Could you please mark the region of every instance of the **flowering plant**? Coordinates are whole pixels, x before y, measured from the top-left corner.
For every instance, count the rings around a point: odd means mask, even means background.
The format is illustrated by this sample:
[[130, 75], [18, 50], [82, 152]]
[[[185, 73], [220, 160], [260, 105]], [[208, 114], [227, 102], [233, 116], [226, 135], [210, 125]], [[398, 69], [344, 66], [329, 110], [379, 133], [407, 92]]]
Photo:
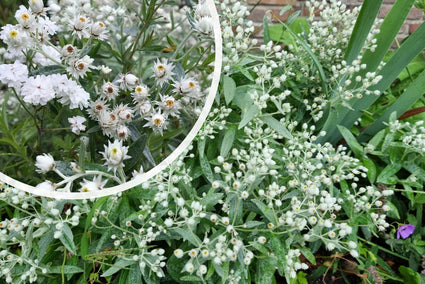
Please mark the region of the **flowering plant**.
[[[307, 283], [320, 278], [325, 284], [338, 277], [347, 283], [381, 283], [385, 280], [420, 284], [419, 265], [425, 252], [423, 223], [424, 147], [424, 124], [411, 116], [411, 122], [397, 120], [423, 93], [423, 73], [416, 74], [389, 108], [369, 107], [379, 96], [390, 92], [390, 84], [425, 45], [422, 35], [424, 24], [385, 62], [381, 61], [414, 1], [400, 0], [395, 3], [388, 20], [374, 20], [382, 1], [365, 0], [361, 9], [348, 10], [340, 1], [309, 1], [308, 8], [311, 18], [296, 22], [296, 15], [274, 27], [264, 18], [264, 44], [258, 44], [251, 36], [254, 31], [253, 23], [245, 19], [249, 13], [246, 3], [234, 0], [217, 2], [222, 19], [224, 72], [215, 105], [194, 142], [176, 161], [154, 178], [124, 193], [95, 200], [55, 200], [34, 197], [5, 184], [1, 184], [2, 218], [0, 225], [0, 275], [7, 283], [20, 282], [161, 283]], [[103, 157], [109, 160], [112, 174], [132, 154], [120, 142], [106, 144]], [[38, 172], [55, 171], [60, 165], [47, 153], [36, 158]], [[414, 225], [400, 232], [402, 237], [412, 233], [407, 239], [396, 239], [399, 223]], [[371, 116], [374, 122], [364, 131], [363, 125]], [[295, 27], [302, 22], [305, 27], [295, 33]], [[95, 179], [85, 183], [98, 184], [103, 181]], [[363, 110], [377, 110], [373, 113], [362, 114]]]
[[[28, 6], [21, 5], [15, 14], [16, 24], [7, 24], [1, 28], [0, 38], [7, 47], [2, 57], [11, 64], [0, 64], [0, 81], [8, 88], [2, 98], [4, 109], [1, 130], [2, 139], [0, 145], [2, 153], [0, 164], [5, 173], [24, 182], [46, 189], [60, 191], [93, 191], [108, 186], [124, 183], [134, 176], [152, 168], [173, 151], [188, 133], [203, 108], [210, 81], [211, 67], [214, 57], [208, 56], [214, 49], [211, 15], [206, 3], [193, 4], [191, 8], [180, 8], [172, 3], [161, 1], [139, 1], [130, 8], [125, 7], [126, 2], [96, 1], [92, 4], [86, 1], [50, 1], [47, 8], [41, 0], [27, 2]], [[31, 174], [34, 170], [44, 175], [35, 177]], [[58, 175], [49, 175], [52, 170]]]

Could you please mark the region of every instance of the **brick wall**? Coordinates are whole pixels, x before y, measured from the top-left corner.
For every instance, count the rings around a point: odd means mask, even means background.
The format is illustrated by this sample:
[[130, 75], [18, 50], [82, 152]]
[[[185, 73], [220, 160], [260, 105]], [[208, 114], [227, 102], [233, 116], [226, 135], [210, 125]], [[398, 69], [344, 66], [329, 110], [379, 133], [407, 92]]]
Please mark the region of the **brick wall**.
[[[293, 5], [294, 9], [302, 11], [301, 15], [307, 16], [308, 12], [305, 6], [306, 0], [248, 0], [248, 4], [253, 7], [258, 3], [251, 13], [250, 18], [252, 20], [256, 23], [256, 26], [261, 26], [262, 21], [266, 11], [271, 10], [274, 15], [278, 16], [281, 20], [285, 20], [289, 13], [287, 13], [279, 17], [279, 14], [282, 7], [286, 5]], [[419, 25], [425, 20], [424, 12], [414, 7], [413, 7], [408, 16], [405, 22], [401, 28], [398, 37], [399, 40], [414, 32]], [[378, 16], [383, 19], [388, 13], [396, 0], [384, 0]], [[350, 8], [361, 5], [362, 0], [340, 0]]]

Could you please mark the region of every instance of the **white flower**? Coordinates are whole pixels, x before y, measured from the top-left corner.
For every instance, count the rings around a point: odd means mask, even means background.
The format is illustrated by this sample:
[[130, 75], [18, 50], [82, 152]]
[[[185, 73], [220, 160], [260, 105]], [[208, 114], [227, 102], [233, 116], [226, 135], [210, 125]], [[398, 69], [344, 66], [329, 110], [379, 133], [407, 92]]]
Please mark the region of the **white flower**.
[[24, 101], [30, 103], [34, 105], [45, 105], [51, 100], [55, 98], [55, 93], [52, 82], [48, 76], [42, 75], [38, 75], [35, 77], [31, 77], [27, 79], [23, 86], [21, 90], [21, 95]]
[[122, 140], [127, 140], [128, 136], [129, 138], [130, 131], [128, 127], [124, 125], [119, 125], [116, 130], [116, 138]]
[[114, 112], [111, 112], [106, 109], [102, 110], [98, 113], [98, 120], [99, 124], [102, 128], [103, 134], [109, 137], [114, 137], [115, 134], [117, 129], [119, 120], [117, 116]]
[[15, 16], [16, 19], [21, 26], [25, 29], [27, 29], [31, 27], [35, 19], [34, 15], [32, 14], [30, 10], [28, 10], [25, 6], [21, 5], [20, 5], [18, 10], [16, 11]]
[[8, 45], [9, 57], [12, 58], [20, 58], [25, 59], [22, 53], [24, 49], [33, 47], [34, 42], [28, 35], [27, 33], [21, 30], [20, 26], [7, 24], [1, 28], [0, 38], [4, 43]]
[[78, 49], [72, 45], [70, 44], [68, 44], [64, 46], [61, 51], [61, 56], [62, 54], [63, 59], [67, 60], [75, 58], [78, 52]]
[[44, 153], [43, 155], [39, 155], [36, 157], [36, 161], [35, 166], [39, 169], [35, 170], [39, 173], [46, 173], [52, 170], [56, 169], [56, 164], [52, 156], [49, 154]]
[[122, 146], [122, 141], [115, 141], [112, 144], [109, 140], [108, 142], [108, 146], [104, 145], [105, 151], [100, 153], [105, 157], [103, 158], [105, 161], [105, 165], [107, 165], [109, 170], [113, 169], [114, 173], [115, 173], [117, 168], [122, 168], [125, 166], [124, 165], [123, 161], [127, 159], [132, 158], [131, 157], [127, 155], [128, 149], [128, 147], [124, 146]]
[[131, 121], [133, 110], [126, 105], [121, 104], [119, 105], [112, 111], [116, 114], [120, 121], [120, 123], [124, 122], [128, 122]]
[[185, 267], [184, 267], [187, 272], [192, 273], [194, 271], [194, 267], [192, 263], [191, 262], [187, 262], [189, 263], [186, 263]]
[[49, 19], [47, 18], [39, 17], [38, 20], [38, 27], [43, 29], [46, 34], [53, 35], [59, 30], [59, 26], [57, 25]]
[[110, 82], [106, 82], [102, 85], [101, 90], [101, 98], [105, 98], [106, 100], [110, 100], [115, 99], [118, 95], [119, 87], [114, 84]]
[[195, 8], [195, 11], [194, 15], [195, 19], [199, 19], [203, 17], [210, 17], [211, 15], [210, 9], [208, 5], [207, 1], [199, 1], [201, 2], [197, 4]]
[[36, 188], [37, 188], [48, 191], [55, 191], [56, 187], [56, 185], [51, 182], [46, 180], [46, 181], [43, 182], [37, 185]]
[[166, 119], [159, 111], [158, 113], [154, 113], [150, 118], [146, 118], [148, 121], [149, 122], [145, 124], [144, 127], [150, 127], [157, 133], [163, 134], [163, 130], [166, 129]]
[[150, 102], [148, 101], [142, 101], [144, 102], [140, 102], [136, 105], [136, 109], [141, 116], [145, 116], [149, 113], [152, 108], [152, 106]]
[[89, 115], [92, 119], [97, 119], [102, 111], [106, 112], [109, 110], [107, 104], [106, 106], [106, 102], [101, 99], [98, 100], [90, 103], [90, 107], [88, 111]]
[[80, 40], [82, 37], [87, 38], [91, 37], [90, 36], [90, 32], [89, 34], [88, 29], [89, 20], [86, 16], [80, 15], [76, 17], [71, 21], [70, 22], [70, 26], [73, 31], [73, 35], [77, 35], [77, 36]]
[[174, 251], [174, 255], [178, 258], [179, 258], [183, 257], [184, 253], [183, 250], [179, 249], [177, 249]]
[[135, 88], [139, 83], [139, 79], [134, 75], [130, 73], [126, 73], [128, 74], [121, 74], [119, 75], [120, 79], [117, 80], [117, 83], [119, 83], [122, 90], [131, 90]]
[[199, 89], [199, 85], [197, 81], [190, 77], [184, 77], [184, 78], [172, 85], [175, 87], [175, 92], [192, 98], [196, 98], [199, 99], [200, 93]]
[[266, 237], [262, 236], [261, 236], [256, 240], [261, 244], [262, 244], [266, 243], [267, 239]]
[[196, 21], [195, 20], [194, 26], [195, 30], [196, 30], [206, 35], [211, 35], [213, 31], [213, 22], [212, 17], [203, 17]]
[[174, 65], [170, 63], [169, 64], [167, 60], [163, 60], [163, 62], [160, 62], [158, 58], [157, 61], [154, 65], [153, 69], [154, 73], [154, 77], [156, 78], [156, 83], [160, 85], [162, 88], [162, 85], [170, 80], [174, 74], [172, 71], [174, 67]]
[[149, 91], [148, 87], [143, 85], [138, 85], [140, 86], [137, 86], [132, 94], [133, 98], [136, 103], [140, 103], [145, 101], [148, 97], [149, 95], [148, 91]]
[[156, 102], [163, 111], [166, 116], [170, 115], [174, 117], [178, 117], [179, 113], [179, 109], [181, 108], [181, 104], [175, 98], [171, 96], [164, 96], [160, 95], [161, 101], [162, 102]]
[[0, 65], [0, 82], [7, 85], [11, 88], [15, 88], [17, 89], [21, 88], [21, 84], [28, 79], [28, 70], [27, 66], [18, 61], [16, 61], [12, 64], [4, 64]]
[[87, 120], [83, 117], [79, 116], [73, 116], [75, 117], [68, 118], [68, 122], [71, 123], [72, 132], [78, 135], [80, 134], [80, 131], [84, 131], [86, 128], [86, 126], [82, 124]]
[[104, 23], [102, 22], [96, 22], [92, 24], [91, 23], [89, 30], [90, 30], [90, 34], [95, 38], [100, 39], [98, 40], [103, 40], [107, 39], [107, 36], [108, 32]]
[[29, 6], [34, 13], [37, 14], [41, 13], [43, 11], [44, 7], [44, 5], [43, 0], [29, 0]]
[[66, 75], [60, 75], [56, 74], [50, 76], [51, 80], [55, 82], [54, 86], [58, 97], [59, 97], [59, 102], [65, 105], [69, 105], [69, 109], [81, 108], [79, 109], [87, 108], [90, 104], [89, 105], [90, 96], [77, 82], [71, 79], [68, 79]]
[[96, 68], [90, 64], [94, 63], [92, 62], [95, 60], [91, 58], [87, 55], [86, 54], [83, 58], [76, 60], [71, 60], [70, 62], [70, 66], [65, 69], [73, 76], [73, 77], [77, 79], [81, 77], [85, 77], [86, 73], [91, 69]]
[[207, 273], [207, 267], [204, 265], [200, 265], [198, 270], [199, 274], [200, 274], [202, 275]]

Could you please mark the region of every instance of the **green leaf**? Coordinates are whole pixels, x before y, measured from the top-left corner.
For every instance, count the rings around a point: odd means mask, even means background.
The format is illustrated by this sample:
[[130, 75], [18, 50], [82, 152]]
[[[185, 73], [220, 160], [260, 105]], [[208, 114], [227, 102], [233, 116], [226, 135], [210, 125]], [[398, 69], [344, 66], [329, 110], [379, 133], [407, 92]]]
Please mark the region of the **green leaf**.
[[64, 69], [62, 66], [58, 65], [52, 65], [48, 66], [44, 66], [39, 68], [35, 70], [30, 73], [30, 76], [43, 75], [49, 75], [54, 74], [61, 73], [65, 70]]
[[135, 261], [134, 260], [118, 259], [114, 264], [101, 275], [103, 277], [107, 277], [112, 275], [116, 273], [122, 269], [135, 263]]
[[201, 156], [199, 157], [200, 163], [200, 167], [201, 165], [202, 172], [206, 179], [211, 183], [213, 183], [215, 180], [214, 175], [209, 162], [206, 156]]
[[390, 210], [386, 213], [388, 217], [398, 220], [400, 220], [400, 214], [399, 214], [397, 206], [396, 206], [391, 202], [387, 201], [386, 206], [387, 204], [390, 208]]
[[[286, 29], [283, 25], [272, 25], [274, 26], [269, 26], [270, 36], [272, 40], [276, 42], [283, 43], [286, 45], [296, 45], [296, 38], [293, 37]], [[309, 31], [309, 26], [306, 18], [296, 18], [289, 26], [292, 31], [297, 34], [301, 34], [305, 31], [307, 34]]]
[[373, 71], [377, 68], [387, 52], [394, 40], [412, 7], [415, 0], [397, 0], [393, 5], [391, 9], [380, 26], [380, 32], [375, 36], [377, 46], [373, 52], [369, 50], [366, 51], [362, 58], [362, 62], [367, 65], [366, 69], [361, 71], [358, 75], [366, 74], [366, 72]]
[[202, 279], [194, 275], [187, 275], [180, 277], [181, 282], [182, 281], [193, 282], [201, 282], [202, 280]]
[[226, 103], [227, 104], [229, 104], [233, 99], [236, 93], [236, 84], [234, 80], [231, 77], [227, 76], [223, 76], [223, 91]]
[[48, 248], [53, 241], [54, 239], [54, 233], [55, 232], [51, 231], [50, 232], [42, 236], [38, 242], [39, 248], [39, 254], [38, 259], [41, 260], [44, 256], [46, 253]]
[[170, 229], [169, 230], [176, 233], [183, 237], [184, 240], [189, 242], [196, 247], [203, 243], [202, 242], [197, 235], [195, 235], [189, 228], [185, 229], [178, 227]]
[[277, 235], [271, 234], [269, 235], [270, 240], [269, 241], [273, 250], [274, 254], [276, 255], [277, 261], [277, 267], [280, 275], [282, 276], [285, 274], [286, 260], [287, 251], [284, 246], [282, 242], [282, 238], [278, 237]]
[[276, 259], [272, 257], [267, 257], [265, 258], [257, 259], [256, 264], [255, 283], [258, 284], [268, 284], [273, 283], [276, 264]]
[[256, 199], [252, 199], [251, 202], [253, 202], [268, 220], [270, 222], [274, 224], [276, 223], [275, 215], [274, 214], [272, 209], [271, 209], [267, 206], [261, 201]]
[[[70, 274], [81, 273], [85, 271], [81, 268], [82, 267], [72, 265], [64, 265], [63, 268], [64, 274]], [[62, 274], [62, 266], [58, 266], [52, 266], [48, 268], [48, 273], [57, 274]]]
[[[389, 88], [392, 83], [402, 71], [425, 47], [425, 37], [422, 36], [425, 34], [425, 23], [422, 23], [416, 31], [408, 37], [394, 53], [390, 59], [384, 66], [379, 73], [384, 78], [379, 81], [377, 85], [373, 86], [372, 90], [377, 90], [382, 92]], [[338, 132], [335, 126], [340, 125], [350, 128], [358, 118], [362, 115], [362, 111], [370, 107], [380, 96], [369, 95], [371, 96], [365, 96], [361, 99], [352, 101], [351, 106], [352, 110], [344, 106], [338, 107], [331, 114], [333, 115], [328, 117], [323, 128], [326, 133], [325, 137], [320, 137], [316, 142], [321, 143], [327, 141], [333, 144], [340, 139], [341, 136]]]
[[292, 139], [293, 138], [291, 134], [283, 124], [271, 116], [264, 116], [260, 118], [263, 121], [270, 127], [274, 130], [279, 134], [288, 139]]
[[308, 261], [314, 265], [316, 265], [315, 255], [314, 257], [314, 255], [308, 247], [306, 247], [302, 246], [304, 247], [299, 247], [299, 249], [304, 256], [305, 256]]
[[265, 225], [265, 223], [264, 222], [256, 221], [250, 221], [246, 222], [246, 228], [252, 228]]
[[404, 93], [389, 107], [386, 110], [382, 116], [375, 120], [375, 122], [371, 125], [359, 136], [359, 140], [363, 141], [367, 139], [382, 129], [387, 126], [383, 123], [388, 121], [390, 115], [394, 112], [396, 112], [398, 117], [408, 110], [417, 101], [424, 96], [425, 82], [425, 71], [422, 71], [420, 75], [412, 82]]
[[74, 254], [76, 254], [76, 247], [73, 239], [73, 235], [72, 231], [68, 225], [69, 224], [63, 223], [63, 228], [61, 237], [59, 238], [62, 243], [68, 250]]
[[400, 164], [388, 164], [382, 171], [379, 175], [377, 179], [378, 184], [379, 183], [388, 184], [392, 184], [392, 181], [389, 179], [392, 178], [402, 167], [402, 165]]
[[363, 147], [359, 144], [354, 136], [351, 132], [351, 131], [344, 127], [345, 126], [337, 125], [338, 129], [345, 140], [354, 154], [357, 158], [361, 158], [363, 155]]
[[271, 39], [270, 40], [269, 27], [267, 17], [267, 15], [266, 14], [263, 18], [263, 30], [264, 44], [267, 44]]
[[85, 257], [88, 253], [88, 229], [91, 224], [91, 221], [95, 213], [96, 209], [100, 207], [107, 199], [108, 201], [109, 196], [105, 196], [97, 200], [95, 204], [92, 206], [91, 210], [87, 216], [83, 235], [82, 235], [80, 247], [80, 253], [82, 258], [85, 259]]
[[242, 109], [242, 119], [239, 125], [238, 129], [242, 129], [244, 127], [255, 117], [256, 117], [259, 112], [259, 109], [253, 104], [244, 109]]
[[226, 157], [230, 150], [232, 149], [234, 140], [235, 140], [236, 131], [236, 127], [233, 125], [227, 129], [227, 130], [223, 138], [220, 151], [220, 155], [223, 157]]
[[421, 278], [420, 274], [412, 270], [411, 268], [401, 265], [399, 268], [399, 271], [404, 281], [404, 283], [413, 284], [418, 284], [421, 282]]
[[345, 56], [345, 59], [349, 65], [357, 58], [360, 52], [363, 47], [369, 33], [374, 23], [377, 16], [383, 0], [365, 0], [362, 5], [362, 7], [357, 19], [356, 23], [352, 32]]

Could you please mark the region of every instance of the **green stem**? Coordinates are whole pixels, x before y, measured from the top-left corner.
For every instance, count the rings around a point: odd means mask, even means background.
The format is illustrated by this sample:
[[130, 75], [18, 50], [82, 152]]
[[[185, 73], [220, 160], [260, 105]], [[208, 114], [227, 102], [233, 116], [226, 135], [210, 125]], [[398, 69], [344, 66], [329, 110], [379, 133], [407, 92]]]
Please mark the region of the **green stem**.
[[369, 241], [358, 236], [358, 240], [359, 239], [364, 242], [372, 246], [377, 247], [381, 250], [385, 252], [393, 255], [397, 257], [407, 261], [409, 260], [408, 258], [394, 252], [376, 244]]
[[66, 261], [66, 256], [67, 250], [65, 246], [64, 248], [64, 255], [63, 262], [61, 268], [62, 284], [65, 284], [65, 277], [64, 268]]
[[179, 44], [177, 48], [174, 53], [173, 58], [174, 59], [176, 59], [177, 56], [179, 51], [184, 47], [184, 45], [189, 38], [193, 34], [193, 30], [191, 30], [183, 39]]

